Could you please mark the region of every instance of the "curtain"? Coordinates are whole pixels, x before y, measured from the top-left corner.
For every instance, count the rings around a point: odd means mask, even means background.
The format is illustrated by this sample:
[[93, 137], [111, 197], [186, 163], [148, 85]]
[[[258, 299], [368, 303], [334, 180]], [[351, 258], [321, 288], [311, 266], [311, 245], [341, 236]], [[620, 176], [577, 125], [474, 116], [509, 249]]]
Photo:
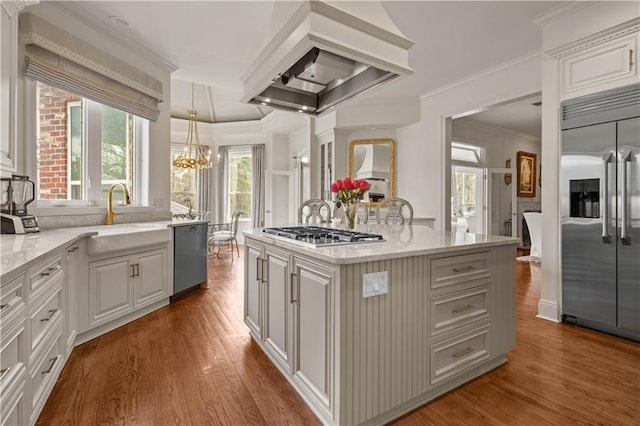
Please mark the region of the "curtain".
[[44, 20], [30, 13], [20, 14], [19, 24], [22, 42], [25, 46], [25, 75], [30, 78], [146, 119], [156, 121], [160, 112], [157, 104], [163, 100], [162, 82]]
[[265, 208], [265, 199], [264, 195], [265, 187], [265, 169], [264, 148], [264, 144], [251, 145], [252, 171], [252, 210], [251, 214], [252, 220], [252, 228], [256, 228], [264, 226]]
[[227, 216], [228, 188], [228, 180], [229, 146], [220, 146], [218, 149], [219, 158], [218, 171], [218, 193], [217, 197], [218, 201], [217, 215], [217, 222], [225, 222], [228, 220]]
[[198, 169], [196, 172], [196, 180], [197, 196], [196, 198], [198, 203], [197, 210], [202, 213], [207, 212], [209, 213], [206, 217], [201, 217], [201, 219], [210, 220], [210, 175], [210, 169]]

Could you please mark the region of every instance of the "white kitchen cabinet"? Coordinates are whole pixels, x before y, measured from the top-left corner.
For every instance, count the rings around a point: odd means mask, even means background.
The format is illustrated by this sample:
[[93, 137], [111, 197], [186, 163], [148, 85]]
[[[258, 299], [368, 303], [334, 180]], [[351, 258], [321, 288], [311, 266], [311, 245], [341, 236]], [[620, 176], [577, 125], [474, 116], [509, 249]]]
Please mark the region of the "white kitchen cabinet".
[[640, 33], [637, 32], [608, 41], [602, 42], [560, 58], [561, 87], [561, 100], [572, 98], [613, 88], [640, 82], [637, 65], [637, 50], [640, 43]]
[[283, 251], [246, 242], [246, 251], [247, 255], [245, 289], [245, 322], [249, 327], [255, 339], [263, 342], [269, 348], [269, 352], [273, 360], [284, 370], [291, 372], [292, 346], [292, 334], [291, 323], [292, 311], [290, 264], [289, 255]]
[[246, 259], [245, 263], [244, 298], [244, 320], [255, 340], [262, 340], [262, 298], [261, 293], [262, 285], [263, 261], [262, 257], [263, 246], [255, 244], [251, 241], [245, 241], [245, 255]]
[[68, 246], [65, 250], [65, 255], [64, 262], [66, 281], [63, 289], [64, 293], [64, 302], [65, 320], [64, 335], [66, 339], [66, 351], [67, 357], [73, 349], [77, 332], [77, 320], [76, 297], [78, 285], [78, 252], [84, 242], [80, 241]]
[[292, 297], [294, 308], [294, 318], [292, 322], [295, 359], [294, 364], [294, 378], [302, 387], [308, 398], [316, 400], [316, 406], [321, 407], [329, 417], [333, 417], [332, 411], [333, 391], [333, 304], [331, 303], [335, 271], [314, 262], [294, 256], [293, 261], [293, 292]]
[[0, 40], [2, 52], [0, 62], [0, 167], [2, 176], [6, 176], [16, 171], [17, 131], [17, 81], [18, 59], [18, 12], [17, 3], [12, 1], [1, 1], [0, 6]]
[[164, 247], [145, 251], [129, 255], [89, 262], [88, 302], [89, 306], [88, 330], [110, 322], [169, 296], [168, 289], [168, 249]]

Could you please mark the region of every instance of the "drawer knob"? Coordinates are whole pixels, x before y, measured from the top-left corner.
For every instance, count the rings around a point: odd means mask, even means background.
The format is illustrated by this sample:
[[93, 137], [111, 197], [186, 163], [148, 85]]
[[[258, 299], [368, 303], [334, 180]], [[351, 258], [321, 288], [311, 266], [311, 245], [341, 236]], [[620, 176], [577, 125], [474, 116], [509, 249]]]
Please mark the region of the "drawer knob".
[[472, 271], [476, 269], [476, 267], [472, 265], [469, 265], [469, 266], [458, 268], [453, 268], [453, 272], [455, 273], [459, 273]]
[[463, 306], [453, 308], [452, 311], [454, 313], [459, 313], [470, 310], [474, 309], [476, 307], [473, 305], [468, 304]]
[[56, 357], [52, 358], [49, 360], [50, 364], [47, 370], [42, 371], [41, 374], [49, 374], [52, 370], [58, 359], [57, 355]]
[[57, 308], [55, 309], [49, 310], [48, 313], [49, 314], [47, 317], [43, 318], [39, 321], [44, 322], [50, 321], [55, 314], [58, 310]]
[[457, 352], [453, 353], [452, 356], [453, 358], [458, 359], [469, 354], [473, 352], [475, 352], [476, 349], [474, 347], [468, 346], [467, 348]]

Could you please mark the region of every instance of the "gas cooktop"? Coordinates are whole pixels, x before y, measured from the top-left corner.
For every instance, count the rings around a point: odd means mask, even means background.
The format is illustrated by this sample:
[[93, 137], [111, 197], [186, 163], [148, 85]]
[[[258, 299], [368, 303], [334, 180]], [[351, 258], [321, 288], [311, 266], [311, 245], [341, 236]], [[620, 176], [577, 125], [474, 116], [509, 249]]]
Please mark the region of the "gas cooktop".
[[287, 227], [267, 228], [263, 229], [263, 232], [277, 238], [286, 240], [310, 247], [320, 247], [360, 243], [377, 242], [384, 241], [382, 235], [364, 233], [346, 230], [315, 226], [298, 226], [294, 227]]

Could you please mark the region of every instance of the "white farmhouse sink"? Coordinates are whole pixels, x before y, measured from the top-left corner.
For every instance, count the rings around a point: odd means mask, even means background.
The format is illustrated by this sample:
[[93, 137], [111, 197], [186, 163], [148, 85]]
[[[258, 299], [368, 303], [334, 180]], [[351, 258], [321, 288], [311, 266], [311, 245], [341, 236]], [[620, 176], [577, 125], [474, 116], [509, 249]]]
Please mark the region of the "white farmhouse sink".
[[133, 249], [140, 247], [165, 243], [171, 241], [171, 229], [167, 227], [167, 223], [135, 223], [133, 224], [125, 224], [95, 227], [91, 227], [90, 230], [98, 232], [98, 234], [88, 238], [87, 245], [87, 251], [88, 255], [93, 256], [111, 252], [116, 252]]

